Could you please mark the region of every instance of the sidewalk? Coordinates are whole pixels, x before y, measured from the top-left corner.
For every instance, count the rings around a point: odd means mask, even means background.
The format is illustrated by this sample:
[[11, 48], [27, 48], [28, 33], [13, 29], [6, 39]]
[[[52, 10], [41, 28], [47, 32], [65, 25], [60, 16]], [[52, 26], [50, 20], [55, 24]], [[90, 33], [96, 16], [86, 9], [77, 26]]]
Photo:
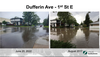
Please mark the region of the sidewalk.
[[49, 36], [47, 35], [42, 37], [41, 37], [37, 39], [33, 47], [34, 48], [49, 48]]
[[2, 28], [0, 28], [0, 30], [1, 32]]

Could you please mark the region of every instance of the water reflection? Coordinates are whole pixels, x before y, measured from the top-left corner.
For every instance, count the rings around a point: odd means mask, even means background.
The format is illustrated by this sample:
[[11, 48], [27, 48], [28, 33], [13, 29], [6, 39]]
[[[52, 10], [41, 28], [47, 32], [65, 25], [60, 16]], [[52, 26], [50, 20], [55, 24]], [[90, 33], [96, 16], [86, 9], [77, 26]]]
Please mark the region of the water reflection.
[[70, 41], [72, 43], [74, 43], [77, 47], [78, 48], [98, 48], [99, 46], [99, 31], [95, 33], [96, 32], [91, 32], [89, 29], [89, 28], [84, 29], [86, 28], [69, 28], [71, 29], [67, 28], [51, 28], [51, 39], [56, 40], [65, 41], [63, 42]]
[[44, 28], [42, 29], [46, 30], [47, 33], [49, 33], [49, 29], [48, 28]]
[[33, 27], [2, 27], [3, 29], [4, 30], [0, 31], [1, 35], [0, 36], [1, 37], [0, 40], [0, 47], [5, 48], [22, 48], [20, 47], [24, 48], [23, 47], [33, 48], [33, 46], [36, 40], [38, 39], [39, 35], [38, 33], [44, 33], [40, 36], [43, 36], [49, 32], [46, 30], [49, 30], [44, 28], [43, 30], [43, 27], [39, 28]]
[[85, 38], [87, 42], [89, 39], [90, 32], [88, 27], [87, 29], [82, 29], [82, 30], [85, 35]]
[[71, 38], [72, 40], [75, 36], [77, 32], [77, 30], [80, 28], [73, 28], [75, 29], [69, 28], [51, 28], [51, 32], [56, 32], [56, 34], [52, 33], [50, 34], [53, 35], [51, 34], [59, 36], [57, 39], [65, 42], [67, 41], [71, 41]]

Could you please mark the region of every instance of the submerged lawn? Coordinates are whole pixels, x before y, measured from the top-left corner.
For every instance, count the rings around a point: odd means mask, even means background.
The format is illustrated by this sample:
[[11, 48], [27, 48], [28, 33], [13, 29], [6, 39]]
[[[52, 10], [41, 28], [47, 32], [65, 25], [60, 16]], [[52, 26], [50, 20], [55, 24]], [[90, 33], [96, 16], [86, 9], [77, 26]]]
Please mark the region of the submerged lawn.
[[45, 28], [49, 28], [49, 26], [44, 26]]

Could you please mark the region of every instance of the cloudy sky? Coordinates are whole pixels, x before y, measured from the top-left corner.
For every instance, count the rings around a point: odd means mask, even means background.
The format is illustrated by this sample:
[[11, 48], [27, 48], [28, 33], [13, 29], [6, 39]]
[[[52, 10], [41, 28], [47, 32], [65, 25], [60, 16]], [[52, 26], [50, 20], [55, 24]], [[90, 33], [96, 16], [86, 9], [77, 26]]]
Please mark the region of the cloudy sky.
[[[0, 12], [0, 17], [10, 19], [16, 16], [19, 17], [21, 17], [22, 19], [23, 13], [24, 12]], [[40, 22], [42, 23], [44, 19], [48, 17], [49, 12], [36, 12], [36, 13], [40, 18]]]
[[[79, 24], [85, 20], [85, 17], [88, 11], [86, 12], [87, 11], [83, 12], [85, 11], [81, 12], [69, 12], [73, 15], [71, 16], [74, 16]], [[99, 12], [91, 12], [90, 14], [89, 12], [90, 19], [93, 21], [97, 21], [99, 17]], [[50, 12], [50, 20], [57, 18], [58, 18], [57, 13], [58, 12]]]

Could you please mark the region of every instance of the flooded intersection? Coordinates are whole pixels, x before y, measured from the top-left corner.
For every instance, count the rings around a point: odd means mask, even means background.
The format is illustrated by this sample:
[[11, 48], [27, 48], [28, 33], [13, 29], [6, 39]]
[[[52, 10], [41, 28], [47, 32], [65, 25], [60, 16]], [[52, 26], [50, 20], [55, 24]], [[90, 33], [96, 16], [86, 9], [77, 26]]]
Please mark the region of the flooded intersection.
[[51, 28], [51, 35], [50, 36], [52, 40], [58, 40], [66, 42], [66, 41], [70, 41], [72, 43], [76, 45], [76, 48], [99, 48], [99, 31], [90, 31], [89, 28]]
[[[49, 46], [49, 40], [45, 40], [48, 39], [49, 39], [49, 28], [39, 27], [40, 26], [35, 27], [29, 26], [31, 27], [2, 27], [2, 30], [0, 30], [0, 48], [34, 48], [35, 45], [37, 48], [48, 48]], [[41, 47], [43, 44], [45, 46]], [[41, 37], [41, 42], [40, 40]], [[39, 46], [37, 45], [41, 45]]]

